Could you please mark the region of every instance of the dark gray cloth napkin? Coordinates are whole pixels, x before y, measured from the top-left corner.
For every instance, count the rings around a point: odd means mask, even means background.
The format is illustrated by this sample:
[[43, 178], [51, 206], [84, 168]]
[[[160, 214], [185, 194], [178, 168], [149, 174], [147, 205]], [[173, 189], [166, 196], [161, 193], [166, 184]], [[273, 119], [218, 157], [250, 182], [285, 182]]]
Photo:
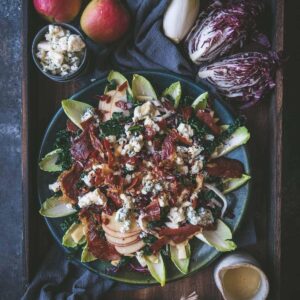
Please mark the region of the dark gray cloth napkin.
[[[162, 17], [167, 5], [167, 1], [154, 0], [128, 0], [127, 4], [133, 18], [131, 30], [127, 36], [122, 40], [114, 45], [108, 47], [98, 46], [92, 43], [89, 44], [95, 61], [93, 63], [97, 66], [95, 70], [86, 77], [86, 83], [90, 80], [102, 76], [110, 69], [114, 68], [119, 70], [138, 69], [162, 69], [171, 71], [192, 78], [196, 76], [196, 68], [185, 57], [182, 50], [165, 37], [162, 31]], [[66, 254], [56, 244], [48, 253], [38, 273], [28, 288], [22, 299], [30, 300], [35, 299], [49, 300], [55, 299], [59, 300], [66, 299], [71, 300], [80, 299], [99, 300], [104, 293], [111, 289], [116, 289], [125, 290], [141, 287], [139, 286], [131, 286], [104, 279], [78, 265], [78, 264], [67, 259]], [[245, 228], [238, 236], [242, 237], [237, 244], [242, 245], [255, 243], [255, 236], [253, 227]], [[242, 238], [247, 236], [246, 240]]]

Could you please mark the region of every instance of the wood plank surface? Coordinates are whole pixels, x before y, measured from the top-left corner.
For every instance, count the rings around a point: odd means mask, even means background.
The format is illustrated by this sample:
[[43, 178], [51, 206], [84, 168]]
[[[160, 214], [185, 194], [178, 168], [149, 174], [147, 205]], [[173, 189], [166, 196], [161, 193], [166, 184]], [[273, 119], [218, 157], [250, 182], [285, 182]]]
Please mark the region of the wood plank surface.
[[[273, 99], [267, 99], [247, 111], [248, 126], [252, 135], [249, 145], [252, 173], [252, 192], [249, 210], [253, 212], [254, 219], [257, 235], [257, 244], [243, 249], [252, 254], [261, 262], [262, 266], [271, 280], [271, 292], [270, 299], [280, 299], [280, 288], [281, 238], [280, 234], [281, 218], [281, 136], [282, 126], [281, 122], [282, 104], [282, 74], [279, 70], [277, 77], [277, 87]], [[35, 172], [38, 153], [41, 139], [49, 122], [60, 105], [60, 101], [82, 88], [84, 82], [56, 83], [51, 81], [37, 71], [33, 65], [29, 50], [33, 36], [44, 23], [33, 10], [31, 1], [27, 0], [28, 10], [24, 10], [24, 32], [26, 41], [24, 56], [26, 56], [23, 90], [23, 188], [24, 199], [25, 246], [27, 255], [24, 263], [26, 267], [25, 275], [29, 281], [35, 273], [49, 244], [53, 243], [43, 219], [39, 217], [35, 189], [36, 176]], [[131, 291], [122, 292], [118, 291], [108, 293], [103, 299], [161, 299], [179, 299], [183, 295], [187, 296], [195, 290], [202, 300], [217, 300], [222, 298], [214, 283], [213, 274], [214, 262], [211, 266], [184, 279], [167, 284], [164, 288], [157, 286]], [[272, 10], [273, 18], [273, 43], [276, 50], [281, 50], [283, 46], [283, 0], [269, 1], [269, 6]]]

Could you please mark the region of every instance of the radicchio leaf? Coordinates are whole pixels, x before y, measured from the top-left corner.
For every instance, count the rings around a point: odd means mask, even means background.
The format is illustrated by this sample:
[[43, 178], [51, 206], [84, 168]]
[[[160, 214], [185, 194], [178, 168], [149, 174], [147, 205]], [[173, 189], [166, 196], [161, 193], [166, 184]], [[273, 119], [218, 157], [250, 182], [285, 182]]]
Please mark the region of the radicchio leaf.
[[261, 13], [263, 6], [261, 1], [253, 0], [243, 0], [239, 1], [230, 1], [223, 5], [218, 2], [213, 3], [208, 10], [200, 14], [198, 19], [195, 25], [187, 37], [186, 42], [189, 55], [192, 61], [198, 65], [202, 63], [209, 62], [225, 54], [227, 54], [236, 46], [242, 46], [245, 40], [256, 29], [255, 21], [256, 17]]
[[242, 102], [241, 108], [245, 108], [254, 104], [258, 101], [269, 91], [275, 87], [274, 74], [279, 61], [278, 55], [273, 52], [266, 53], [252, 52], [246, 52], [233, 55], [218, 60], [211, 64], [205, 66], [199, 69], [198, 78], [206, 80], [210, 83], [217, 89], [220, 94], [228, 98], [233, 98]]

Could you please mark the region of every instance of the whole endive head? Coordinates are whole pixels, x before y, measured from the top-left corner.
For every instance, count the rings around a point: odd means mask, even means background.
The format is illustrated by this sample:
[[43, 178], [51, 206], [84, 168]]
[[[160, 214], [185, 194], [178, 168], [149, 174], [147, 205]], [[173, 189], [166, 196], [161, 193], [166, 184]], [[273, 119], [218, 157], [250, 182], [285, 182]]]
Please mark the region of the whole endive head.
[[242, 0], [238, 2], [234, 1], [226, 4], [221, 4], [217, 2], [210, 6], [207, 11], [202, 13], [199, 17], [195, 25], [187, 37], [186, 42], [189, 55], [191, 59], [194, 63], [199, 64], [211, 61], [218, 57], [228, 53], [231, 49], [237, 45], [243, 46], [242, 45], [247, 36], [253, 32], [255, 28], [255, 19], [260, 13], [263, 7], [262, 3], [257, 0]]
[[186, 36], [193, 25], [198, 15], [200, 6], [200, 0], [171, 0], [171, 1], [165, 13], [163, 21], [163, 29], [166, 36], [176, 43], [179, 43]]

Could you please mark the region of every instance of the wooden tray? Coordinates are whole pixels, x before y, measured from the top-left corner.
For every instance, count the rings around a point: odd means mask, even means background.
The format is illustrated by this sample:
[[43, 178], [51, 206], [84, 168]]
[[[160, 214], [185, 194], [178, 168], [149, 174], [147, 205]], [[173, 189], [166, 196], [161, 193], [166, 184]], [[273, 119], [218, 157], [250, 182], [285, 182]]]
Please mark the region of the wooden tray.
[[[22, 163], [23, 186], [24, 222], [24, 276], [27, 282], [31, 280], [48, 248], [53, 242], [44, 221], [38, 214], [38, 203], [36, 193], [36, 178], [37, 156], [43, 134], [54, 113], [60, 105], [60, 100], [67, 97], [82, 88], [83, 82], [79, 81], [61, 84], [50, 81], [34, 67], [30, 51], [31, 45], [34, 35], [45, 22], [36, 14], [32, 6], [32, 1], [23, 1], [23, 55], [24, 59], [23, 74], [23, 140]], [[283, 91], [281, 71], [277, 71], [277, 86], [273, 96], [245, 112], [252, 137], [249, 144], [252, 167], [253, 181], [251, 203], [257, 235], [257, 245], [246, 247], [246, 251], [251, 253], [260, 261], [270, 280], [271, 288], [270, 299], [280, 299], [281, 242], [281, 155], [282, 119], [282, 99]], [[222, 299], [214, 283], [212, 275], [214, 264], [204, 270], [182, 280], [168, 284], [163, 289], [157, 286], [128, 292], [111, 292], [107, 295], [107, 299], [155, 299], [178, 299], [183, 295], [187, 295], [194, 291], [198, 293], [200, 300], [209, 300]], [[272, 39], [273, 48], [277, 51], [283, 50], [283, 30], [284, 0], [266, 0], [270, 18], [270, 35]]]

